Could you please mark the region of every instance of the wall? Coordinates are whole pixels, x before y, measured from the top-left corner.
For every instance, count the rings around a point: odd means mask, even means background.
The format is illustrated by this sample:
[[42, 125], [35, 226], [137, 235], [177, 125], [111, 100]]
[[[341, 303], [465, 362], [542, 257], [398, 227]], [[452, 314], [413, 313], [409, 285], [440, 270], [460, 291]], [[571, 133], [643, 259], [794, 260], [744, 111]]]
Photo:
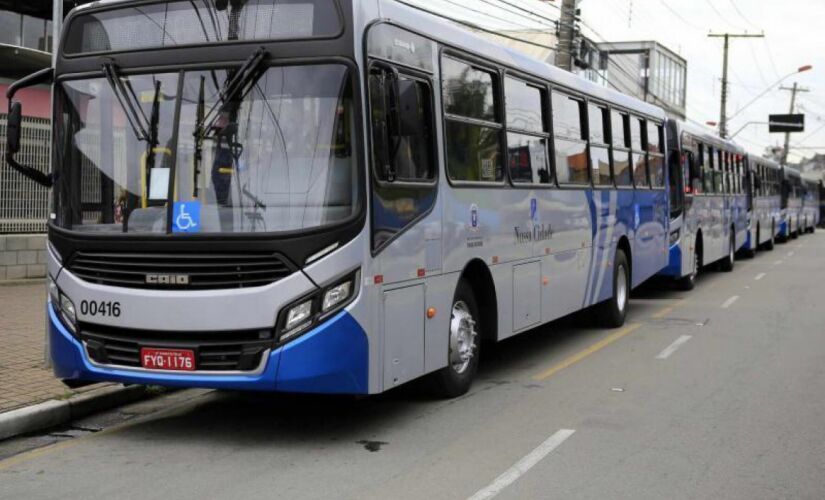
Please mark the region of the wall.
[[6, 281], [33, 278], [43, 278], [46, 273], [46, 234], [34, 234], [32, 235], [0, 235], [0, 281]]

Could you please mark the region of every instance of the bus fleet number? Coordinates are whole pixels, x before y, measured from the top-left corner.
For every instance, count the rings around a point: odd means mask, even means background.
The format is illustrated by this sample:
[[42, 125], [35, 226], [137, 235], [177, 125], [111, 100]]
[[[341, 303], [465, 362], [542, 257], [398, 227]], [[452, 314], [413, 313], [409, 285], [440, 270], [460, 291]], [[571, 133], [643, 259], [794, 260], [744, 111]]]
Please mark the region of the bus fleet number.
[[82, 300], [80, 306], [80, 312], [84, 315], [99, 316], [120, 317], [121, 313], [121, 306], [120, 302], [114, 301], [92, 301]]

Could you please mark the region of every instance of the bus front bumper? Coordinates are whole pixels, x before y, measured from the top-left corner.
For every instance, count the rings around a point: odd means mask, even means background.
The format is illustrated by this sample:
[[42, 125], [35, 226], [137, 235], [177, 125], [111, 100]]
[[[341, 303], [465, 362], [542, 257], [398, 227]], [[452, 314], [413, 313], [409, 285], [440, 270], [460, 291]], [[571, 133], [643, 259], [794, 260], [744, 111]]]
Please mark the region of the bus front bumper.
[[69, 332], [51, 306], [47, 304], [49, 320], [50, 350], [55, 376], [66, 381], [114, 382], [188, 388], [201, 388], [329, 394], [368, 394], [368, 341], [365, 331], [345, 309], [324, 323], [291, 342], [269, 352], [262, 369], [254, 373], [233, 372], [226, 374], [187, 372], [163, 372], [134, 368], [126, 368], [101, 365], [91, 362], [82, 343]]
[[680, 243], [676, 243], [669, 248], [669, 256], [668, 265], [657, 274], [677, 279], [683, 277], [682, 270], [682, 253]]

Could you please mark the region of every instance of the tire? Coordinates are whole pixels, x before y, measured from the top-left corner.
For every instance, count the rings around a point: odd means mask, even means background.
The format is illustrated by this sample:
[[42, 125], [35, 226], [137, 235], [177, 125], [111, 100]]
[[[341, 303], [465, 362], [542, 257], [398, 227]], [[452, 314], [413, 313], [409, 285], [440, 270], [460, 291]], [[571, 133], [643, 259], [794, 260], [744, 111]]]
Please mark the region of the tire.
[[730, 272], [734, 269], [735, 261], [735, 234], [732, 230], [729, 243], [729, 251], [727, 256], [720, 261], [719, 265], [719, 269], [723, 272]]
[[476, 375], [479, 361], [481, 338], [481, 318], [474, 294], [468, 283], [462, 279], [458, 284], [454, 296], [448, 333], [448, 365], [432, 374], [430, 378], [430, 387], [433, 395], [442, 398], [453, 398], [464, 394], [469, 390]]
[[698, 245], [694, 245], [694, 252], [693, 269], [690, 274], [681, 278], [676, 281], [676, 287], [680, 290], [685, 291], [689, 291], [694, 289], [699, 272], [701, 268], [701, 258], [699, 254], [699, 249]]
[[614, 261], [613, 276], [613, 292], [611, 298], [597, 305], [594, 311], [597, 325], [607, 328], [616, 328], [623, 325], [626, 317], [631, 287], [631, 278], [630, 269], [627, 258], [623, 250], [617, 249]]

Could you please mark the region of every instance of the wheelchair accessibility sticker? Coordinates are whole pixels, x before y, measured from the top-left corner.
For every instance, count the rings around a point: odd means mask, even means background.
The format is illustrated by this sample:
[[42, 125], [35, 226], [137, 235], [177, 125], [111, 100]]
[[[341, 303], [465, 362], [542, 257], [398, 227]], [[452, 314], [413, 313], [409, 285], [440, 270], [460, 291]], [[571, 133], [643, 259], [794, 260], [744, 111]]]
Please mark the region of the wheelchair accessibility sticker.
[[173, 233], [194, 233], [200, 231], [200, 213], [201, 205], [199, 201], [193, 201], [189, 202], [175, 202], [173, 209]]

